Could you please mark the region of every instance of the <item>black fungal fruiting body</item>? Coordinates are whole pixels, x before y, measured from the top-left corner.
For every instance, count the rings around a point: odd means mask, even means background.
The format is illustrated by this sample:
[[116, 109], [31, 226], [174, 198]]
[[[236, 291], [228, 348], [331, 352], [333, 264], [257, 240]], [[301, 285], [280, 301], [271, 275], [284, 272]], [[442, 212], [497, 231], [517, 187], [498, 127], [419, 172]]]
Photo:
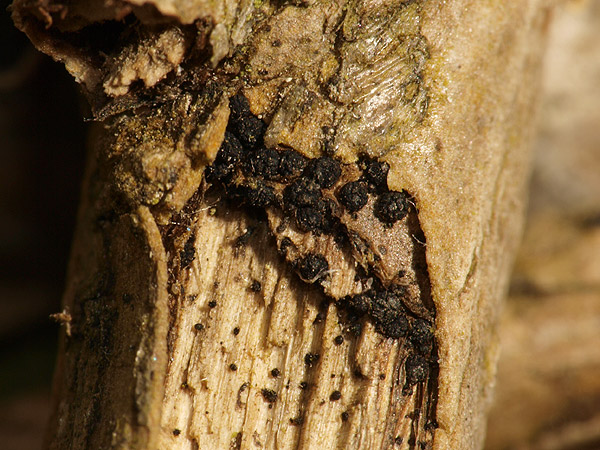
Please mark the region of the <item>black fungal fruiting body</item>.
[[186, 241], [183, 248], [180, 252], [180, 264], [182, 268], [186, 267], [194, 261], [195, 257], [195, 236], [193, 233]]
[[367, 313], [373, 300], [372, 299], [368, 292], [350, 297], [347, 299], [350, 307], [354, 309], [358, 313], [361, 315]]
[[225, 180], [232, 175], [242, 159], [244, 154], [244, 151], [241, 144], [236, 136], [232, 133], [226, 131], [222, 145], [215, 159], [211, 165], [207, 170], [207, 177], [211, 182], [218, 180], [220, 181]]
[[431, 324], [427, 321], [422, 319], [416, 319], [414, 322], [408, 335], [409, 341], [418, 352], [422, 354], [425, 354], [431, 351], [434, 336]]
[[247, 159], [246, 163], [244, 166], [246, 174], [252, 176], [259, 176], [267, 180], [271, 180], [276, 179], [279, 175], [280, 158], [280, 153], [274, 149], [262, 148], [259, 151], [251, 153]]
[[370, 186], [372, 191], [377, 192], [382, 192], [387, 190], [387, 176], [389, 171], [389, 167], [388, 163], [371, 160], [372, 161], [367, 161], [365, 165], [364, 176]]
[[284, 205], [289, 209], [304, 207], [315, 207], [321, 198], [321, 193], [318, 185], [312, 180], [303, 177], [296, 180], [285, 188], [283, 195], [284, 201]]
[[262, 289], [262, 284], [257, 280], [253, 280], [250, 286], [250, 290], [257, 293], [261, 291]]
[[310, 281], [314, 281], [322, 277], [329, 268], [326, 258], [322, 255], [309, 253], [304, 257], [297, 260], [295, 265], [301, 277], [305, 280]]
[[405, 363], [406, 381], [406, 385], [409, 387], [420, 382], [425, 381], [428, 375], [429, 371], [429, 364], [427, 360], [422, 356], [417, 354], [413, 354], [408, 356]]
[[342, 394], [341, 393], [339, 390], [336, 390], [331, 393], [330, 398], [331, 401], [336, 401], [340, 399], [341, 399]]
[[244, 193], [249, 205], [255, 207], [260, 208], [264, 208], [274, 203], [276, 199], [275, 192], [273, 188], [260, 181], [255, 181], [253, 185], [247, 186]]
[[258, 118], [251, 113], [247, 99], [242, 95], [237, 94], [230, 99], [230, 103], [231, 119], [228, 125], [238, 137], [240, 141], [245, 147], [253, 149], [262, 144], [262, 139], [266, 129], [266, 125]]
[[290, 238], [286, 236], [281, 241], [279, 245], [279, 252], [282, 256], [286, 256], [288, 248], [293, 245], [293, 243]]
[[267, 402], [272, 403], [276, 402], [278, 398], [278, 394], [273, 390], [265, 388], [261, 389], [261, 393], [263, 397]]
[[318, 209], [311, 207], [302, 207], [297, 210], [295, 214], [296, 222], [299, 228], [304, 231], [311, 232], [320, 233], [323, 227], [323, 215]]
[[332, 158], [326, 156], [310, 160], [304, 172], [305, 175], [316, 182], [321, 188], [329, 189], [337, 182], [341, 175], [341, 168], [339, 162], [338, 162]]
[[271, 370], [271, 376], [275, 378], [279, 377], [281, 373], [279, 369], [277, 368], [275, 368]]
[[374, 322], [376, 330], [387, 337], [395, 339], [405, 336], [409, 328], [409, 321], [407, 317], [407, 312], [402, 301], [402, 290], [393, 286], [387, 289], [375, 289], [347, 298], [348, 305], [352, 311], [359, 315], [368, 314]]
[[403, 192], [392, 191], [383, 193], [378, 199], [375, 205], [374, 214], [380, 221], [386, 224], [391, 225], [402, 219], [408, 214], [409, 204], [407, 195]]
[[354, 181], [346, 184], [341, 188], [338, 194], [338, 197], [343, 206], [350, 212], [357, 212], [365, 206], [368, 200], [368, 193], [366, 184], [361, 181]]
[[313, 365], [317, 363], [320, 357], [320, 355], [315, 353], [307, 353], [305, 356], [304, 361], [306, 366], [309, 367], [313, 367]]
[[292, 177], [299, 176], [305, 169], [308, 162], [307, 158], [300, 154], [294, 151], [290, 150], [283, 150], [280, 155], [278, 173], [281, 178], [286, 179]]
[[406, 314], [401, 298], [397, 293], [390, 289], [381, 291], [374, 293], [370, 310], [370, 314], [373, 318], [377, 329], [383, 334], [389, 337], [396, 339], [405, 336], [409, 326], [408, 320]]

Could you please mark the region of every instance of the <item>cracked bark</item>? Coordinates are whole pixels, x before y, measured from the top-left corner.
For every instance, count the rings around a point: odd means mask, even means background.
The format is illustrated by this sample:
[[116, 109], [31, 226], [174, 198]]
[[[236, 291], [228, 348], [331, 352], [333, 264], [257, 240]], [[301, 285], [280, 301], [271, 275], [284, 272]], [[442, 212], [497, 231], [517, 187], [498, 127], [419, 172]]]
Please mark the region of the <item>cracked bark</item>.
[[[277, 3], [273, 2], [131, 1], [108, 5], [98, 2], [42, 2], [18, 0], [13, 5], [14, 20], [39, 48], [63, 62], [86, 92], [97, 127], [90, 152], [64, 305], [70, 316], [68, 335], [63, 336], [55, 384], [55, 408], [46, 445], [50, 448], [480, 448], [495, 369], [496, 351], [495, 326], [520, 228], [539, 65], [550, 5], [533, 0], [491, 6], [465, 0], [448, 5], [430, 1]], [[332, 202], [336, 233], [307, 231], [298, 224], [299, 205], [287, 206], [285, 190], [294, 180], [266, 180], [277, 201], [263, 205], [253, 196], [267, 177], [233, 165], [234, 178], [213, 191], [204, 169], [217, 161], [227, 130], [246, 140], [244, 151], [260, 159], [267, 149], [251, 150], [253, 135], [235, 112], [233, 95], [242, 93], [249, 101], [249, 123], [266, 128], [258, 134], [268, 149], [291, 149], [313, 160], [327, 154], [343, 166], [340, 180], [319, 190], [319, 198]], [[374, 212], [382, 192], [371, 193], [364, 209], [351, 215], [337, 204], [341, 184], [364, 176], [364, 162], [377, 159], [390, 165], [385, 191], [407, 192], [409, 215], [394, 224], [383, 225]], [[407, 329], [395, 340], [382, 333], [392, 291], [401, 286], [403, 316]], [[368, 291], [384, 293], [384, 315], [372, 298], [363, 317], [354, 314], [349, 297]], [[322, 254], [328, 269], [308, 277], [301, 267], [305, 257]], [[416, 337], [420, 322], [434, 329], [435, 339], [421, 348]], [[281, 249], [286, 237], [292, 247]]]

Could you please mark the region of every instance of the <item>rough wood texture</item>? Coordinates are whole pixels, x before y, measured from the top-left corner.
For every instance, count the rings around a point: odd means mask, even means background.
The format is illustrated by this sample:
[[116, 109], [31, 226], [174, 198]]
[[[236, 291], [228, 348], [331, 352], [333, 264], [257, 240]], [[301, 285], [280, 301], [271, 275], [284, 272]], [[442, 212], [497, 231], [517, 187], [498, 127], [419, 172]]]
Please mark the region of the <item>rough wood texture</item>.
[[[95, 117], [104, 121], [91, 154], [65, 302], [71, 317], [71, 336], [65, 336], [56, 379], [56, 407], [48, 441], [49, 448], [255, 448], [480, 448], [497, 356], [495, 326], [521, 224], [539, 63], [549, 14], [547, 3], [535, 0], [504, 3], [411, 1], [285, 4], [278, 2], [125, 2], [113, 5], [90, 2], [52, 3], [20, 0], [14, 4], [14, 20], [42, 50], [61, 60], [86, 90]], [[268, 148], [290, 148], [312, 159], [327, 154], [344, 163], [342, 181], [359, 174], [364, 158], [380, 159], [391, 166], [385, 190], [405, 192], [412, 204], [405, 218], [384, 230], [374, 215], [330, 213], [346, 234], [338, 252], [328, 233], [301, 233], [284, 206], [286, 183], [267, 182], [278, 200], [267, 205], [250, 196], [264, 181], [254, 175], [235, 178], [256, 208], [236, 208], [227, 197], [231, 183], [213, 197], [203, 176], [229, 129], [242, 127], [229, 98], [240, 91], [248, 98], [253, 116], [267, 123], [263, 139]], [[352, 318], [346, 296], [371, 288], [387, 294], [402, 286], [406, 327], [397, 340], [381, 334], [385, 318], [369, 303], [368, 317]], [[305, 277], [301, 261], [317, 249], [325, 256], [328, 270]], [[435, 340], [420, 348], [414, 335], [423, 321], [435, 329]], [[296, 254], [280, 255], [286, 226]], [[336, 183], [319, 191], [335, 203], [342, 188]], [[370, 196], [365, 211], [375, 207], [379, 193]], [[292, 221], [279, 228], [281, 211]], [[405, 243], [413, 250], [399, 249], [397, 242]], [[252, 153], [262, 159], [266, 149]], [[270, 226], [260, 212], [265, 207]]]

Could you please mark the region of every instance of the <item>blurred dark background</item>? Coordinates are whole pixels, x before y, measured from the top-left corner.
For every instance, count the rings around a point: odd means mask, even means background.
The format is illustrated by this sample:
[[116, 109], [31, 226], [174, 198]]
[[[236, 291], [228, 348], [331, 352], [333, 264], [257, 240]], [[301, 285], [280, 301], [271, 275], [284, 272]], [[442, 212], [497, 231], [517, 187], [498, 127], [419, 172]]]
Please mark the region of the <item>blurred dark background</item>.
[[33, 48], [26, 36], [14, 27], [4, 1], [0, 16], [0, 447], [5, 450], [17, 450], [40, 448], [45, 423], [49, 408], [50, 385], [55, 362], [58, 325], [49, 319], [49, 314], [59, 311], [71, 239], [74, 226], [85, 153], [85, 126], [79, 109], [80, 99], [75, 84], [62, 65], [56, 63]]

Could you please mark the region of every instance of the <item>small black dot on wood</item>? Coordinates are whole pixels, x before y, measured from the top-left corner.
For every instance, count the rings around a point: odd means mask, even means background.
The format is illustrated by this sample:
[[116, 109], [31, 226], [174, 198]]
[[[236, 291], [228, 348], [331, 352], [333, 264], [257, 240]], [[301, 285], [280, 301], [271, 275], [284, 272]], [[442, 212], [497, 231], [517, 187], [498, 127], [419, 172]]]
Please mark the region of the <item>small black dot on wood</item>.
[[303, 424], [304, 420], [305, 419], [301, 416], [297, 416], [299, 417], [291, 418], [290, 419], [290, 423], [293, 425], [299, 426]]
[[340, 391], [338, 390], [336, 390], [331, 393], [330, 398], [331, 401], [335, 401], [340, 400], [342, 395]]
[[174, 429], [172, 432], [172, 433], [174, 436], [178, 436], [182, 433], [181, 432], [179, 429]]
[[234, 332], [232, 333], [236, 336], [240, 333], [240, 329], [239, 327], [235, 327], [232, 332]]
[[209, 301], [208, 304], [209, 308], [211, 308], [211, 309], [216, 307], [217, 305], [217, 301], [213, 300]]
[[343, 411], [345, 412], [341, 413], [341, 418], [343, 422], [347, 422], [349, 418], [349, 413], [347, 411]]
[[204, 329], [204, 325], [200, 323], [196, 323], [194, 326], [194, 329], [198, 331], [202, 331]]
[[257, 293], [261, 291], [262, 289], [262, 283], [257, 280], [253, 280], [250, 286], [250, 290], [253, 292]]
[[272, 403], [276, 402], [278, 397], [278, 395], [275, 391], [271, 389], [264, 388], [260, 391], [263, 397], [267, 402]]
[[271, 376], [275, 378], [279, 377], [281, 373], [279, 369], [277, 368], [275, 368], [271, 370]]
[[229, 369], [232, 371], [237, 371], [238, 367], [237, 366], [235, 363], [231, 363], [229, 366]]
[[316, 353], [307, 353], [304, 358], [305, 365], [309, 367], [313, 367], [318, 361], [320, 357], [320, 355]]
[[338, 346], [343, 344], [344, 340], [343, 336], [339, 335], [334, 338], [334, 344]]
[[308, 387], [308, 383], [303, 381], [304, 382], [301, 382], [299, 386], [301, 390], [306, 390]]

